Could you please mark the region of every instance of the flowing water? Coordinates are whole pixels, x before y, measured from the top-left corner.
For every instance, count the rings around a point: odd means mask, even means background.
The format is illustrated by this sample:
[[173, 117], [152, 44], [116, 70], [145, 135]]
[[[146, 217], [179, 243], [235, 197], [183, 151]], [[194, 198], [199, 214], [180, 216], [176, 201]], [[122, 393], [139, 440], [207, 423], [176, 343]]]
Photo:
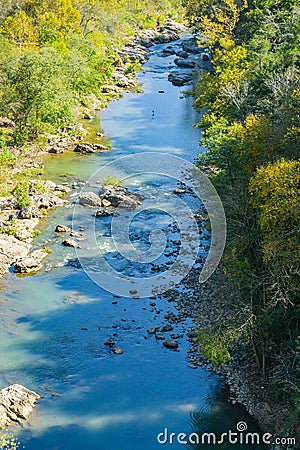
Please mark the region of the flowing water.
[[[164, 315], [169, 311], [177, 312], [165, 296], [156, 297], [154, 307], [150, 298], [135, 299], [115, 296], [99, 287], [76, 265], [64, 264], [68, 260], [76, 258], [74, 250], [61, 246], [62, 236], [53, 232], [57, 223], [71, 225], [74, 210], [71, 197], [71, 205], [51, 212], [41, 225], [42, 233], [36, 240], [36, 245], [47, 245], [53, 251], [46, 261], [44, 269], [34, 276], [18, 277], [10, 272], [1, 283], [0, 300], [0, 387], [19, 382], [43, 395], [28, 423], [13, 428], [27, 450], [77, 450], [81, 449], [126, 450], [153, 450], [161, 447], [156, 436], [167, 428], [169, 433], [213, 432], [218, 433], [229, 429], [236, 430], [237, 421], [246, 421], [250, 430], [259, 430], [241, 406], [229, 404], [222, 382], [207, 368], [190, 369], [186, 351], [191, 347], [185, 334], [192, 324], [188, 319], [179, 321], [172, 332], [181, 335], [179, 351], [170, 351], [145, 330], [165, 324]], [[199, 119], [193, 107], [191, 98], [183, 98], [180, 88], [172, 86], [166, 79], [175, 57], [161, 58], [162, 44], [151, 48], [150, 58], [139, 78], [144, 90], [142, 94], [126, 93], [122, 99], [111, 103], [91, 125], [91, 132], [101, 126], [112, 142], [113, 151], [85, 156], [72, 153], [48, 157], [46, 177], [56, 181], [74, 184], [74, 194], [78, 192], [81, 180], [86, 181], [97, 169], [121, 156], [151, 151], [158, 154], [165, 152], [193, 161], [199, 152], [199, 130], [191, 126]], [[162, 184], [165, 180], [144, 176], [138, 181], [133, 179], [132, 184], [156, 201], [157, 208], [163, 201]], [[151, 210], [146, 217], [140, 216], [133, 232], [139, 242], [158, 221], [162, 227], [167, 227], [167, 216]], [[109, 237], [109, 218], [96, 223], [97, 238], [103, 250]], [[77, 223], [89, 230], [94, 221], [90, 210], [81, 207], [77, 214]], [[127, 266], [116, 256], [107, 243], [107, 251], [120, 270], [137, 275], [138, 265]], [[124, 350], [124, 355], [114, 355], [104, 343], [111, 336]], [[258, 446], [235, 444], [219, 448], [263, 448]], [[182, 443], [168, 441], [165, 447], [181, 449]], [[124, 172], [113, 169], [112, 175], [123, 178]], [[192, 445], [188, 448], [210, 448], [209, 445]], [[192, 199], [190, 209], [197, 209], [197, 201]], [[166, 179], [164, 188], [166, 192], [171, 182]], [[88, 251], [83, 249], [84, 258], [88, 259]]]

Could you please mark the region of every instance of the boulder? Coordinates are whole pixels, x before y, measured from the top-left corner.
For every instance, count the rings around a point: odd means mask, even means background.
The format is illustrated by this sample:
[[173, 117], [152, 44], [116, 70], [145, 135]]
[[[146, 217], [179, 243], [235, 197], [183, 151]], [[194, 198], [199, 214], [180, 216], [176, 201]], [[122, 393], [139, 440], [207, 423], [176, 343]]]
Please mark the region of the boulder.
[[59, 184], [61, 185], [56, 185], [56, 187], [54, 193], [56, 195], [60, 195], [61, 193], [66, 194], [70, 193], [71, 191], [72, 193], [72, 189], [67, 186], [63, 185]]
[[93, 144], [93, 147], [97, 150], [103, 150], [101, 151], [105, 150], [103, 151], [111, 150], [111, 147], [107, 145], [98, 143], [94, 143], [96, 144]]
[[119, 71], [115, 71], [117, 72], [114, 72], [113, 76], [116, 82], [116, 85], [123, 88], [128, 89], [129, 89], [135, 86], [135, 82], [134, 81], [129, 79], [125, 74]]
[[180, 58], [176, 58], [174, 61], [174, 62], [178, 67], [189, 68], [194, 68], [196, 64], [195, 63], [195, 62], [188, 59]]
[[115, 342], [114, 338], [109, 338], [108, 340], [104, 342], [104, 345], [111, 347], [114, 347], [115, 343]]
[[65, 247], [81, 248], [81, 247], [78, 242], [77, 242], [74, 240], [70, 238], [65, 239], [62, 243], [62, 245], [67, 246]]
[[14, 272], [17, 273], [28, 273], [35, 272], [41, 269], [42, 265], [42, 261], [46, 258], [47, 254], [48, 253], [44, 250], [36, 250], [29, 255], [15, 263], [14, 268]]
[[191, 39], [184, 40], [182, 43], [182, 47], [185, 52], [190, 53], [200, 53], [204, 50], [200, 49], [197, 43], [197, 39], [195, 38], [189, 38]]
[[0, 234], [0, 274], [2, 275], [6, 273], [12, 264], [27, 256], [30, 248], [30, 244], [20, 241], [13, 236], [4, 234]]
[[0, 426], [4, 426], [8, 425], [10, 421], [19, 421], [28, 419], [33, 410], [35, 405], [37, 401], [40, 397], [37, 393], [28, 389], [23, 386], [18, 384], [14, 384], [5, 388], [0, 391]]
[[48, 150], [48, 153], [53, 154], [62, 154], [64, 153], [64, 149], [63, 148], [56, 145], [51, 146]]
[[17, 202], [15, 198], [13, 197], [0, 197], [0, 210], [7, 210], [16, 209], [17, 207]]
[[19, 212], [18, 217], [20, 219], [24, 219], [41, 218], [43, 217], [43, 213], [41, 211], [37, 206], [33, 205], [29, 205], [28, 207], [24, 208]]
[[114, 211], [110, 209], [111, 210], [107, 209], [102, 208], [104, 209], [98, 210], [95, 214], [95, 216], [96, 218], [105, 217], [113, 216], [114, 215]]
[[84, 192], [80, 194], [79, 199], [79, 203], [81, 206], [92, 207], [102, 207], [101, 200], [97, 194], [93, 192]]
[[177, 349], [179, 344], [178, 343], [177, 341], [173, 340], [165, 340], [163, 343], [163, 344], [166, 348], [173, 349]]
[[12, 120], [5, 117], [0, 117], [0, 127], [10, 128], [14, 128], [15, 126], [15, 122]]
[[192, 73], [191, 72], [177, 71], [173, 71], [168, 75], [168, 79], [173, 85], [178, 86], [183, 86], [190, 83], [192, 81], [193, 77]]
[[49, 209], [49, 208], [62, 206], [68, 202], [64, 200], [63, 200], [54, 194], [49, 192], [45, 192], [47, 193], [39, 194], [33, 194], [31, 197], [31, 203], [32, 203], [37, 207], [41, 209]]
[[55, 232], [60, 232], [58, 233], [66, 232], [70, 232], [71, 230], [72, 229], [67, 226], [63, 225], [57, 225], [55, 229]]
[[188, 54], [186, 51], [182, 50], [183, 51], [177, 51], [176, 54], [178, 57], [183, 58], [188, 58], [189, 55]]
[[116, 187], [109, 185], [102, 187], [99, 192], [99, 196], [102, 201], [106, 200], [114, 207], [119, 207], [127, 209], [133, 209], [142, 204], [140, 203], [145, 197], [140, 194], [136, 193], [130, 192], [127, 188], [119, 186]]
[[112, 351], [114, 354], [123, 354], [124, 352], [123, 348], [118, 346], [117, 346], [113, 348]]
[[167, 57], [175, 54], [175, 52], [173, 48], [165, 48], [164, 50], [163, 48], [162, 55], [160, 56]]
[[78, 153], [87, 154], [95, 153], [96, 151], [93, 145], [91, 144], [83, 143], [78, 143], [74, 149], [74, 152]]

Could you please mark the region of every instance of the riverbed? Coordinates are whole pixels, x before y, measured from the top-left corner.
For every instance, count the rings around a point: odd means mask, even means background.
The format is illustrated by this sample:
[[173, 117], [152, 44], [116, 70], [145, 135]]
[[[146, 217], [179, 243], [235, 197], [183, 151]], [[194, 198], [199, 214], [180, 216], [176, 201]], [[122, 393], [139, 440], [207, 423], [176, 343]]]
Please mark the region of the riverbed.
[[[64, 182], [74, 188], [67, 206], [51, 212], [41, 225], [42, 234], [36, 239], [36, 246], [48, 246], [52, 252], [47, 259], [43, 270], [34, 276], [19, 277], [10, 272], [1, 282], [0, 305], [0, 387], [17, 382], [38, 392], [42, 396], [30, 421], [22, 427], [14, 426], [22, 446], [29, 450], [88, 449], [121, 450], [154, 450], [162, 447], [156, 437], [161, 433], [161, 442], [167, 436], [166, 448], [183, 448], [175, 436], [170, 444], [170, 433], [212, 432], [217, 434], [230, 429], [236, 431], [236, 423], [246, 422], [249, 430], [258, 431], [257, 425], [241, 406], [229, 404], [223, 382], [207, 367], [191, 368], [187, 353], [191, 346], [187, 336], [193, 325], [189, 318], [181, 318], [164, 337], [169, 339], [171, 334], [176, 334], [179, 344], [177, 352], [168, 349], [147, 329], [164, 327], [168, 313], [178, 314], [173, 303], [168, 301], [168, 293], [150, 298], [135, 298], [117, 295], [99, 287], [77, 263], [78, 256], [86, 260], [95, 250], [82, 241], [83, 253], [61, 246], [62, 236], [54, 232], [57, 223], [72, 226], [75, 200], [82, 186], [101, 167], [110, 164], [108, 172], [116, 178], [125, 178], [121, 169], [112, 163], [120, 157], [148, 152], [169, 154], [192, 162], [202, 150], [199, 146], [200, 131], [192, 126], [200, 119], [192, 104], [192, 98], [183, 96], [181, 88], [172, 85], [168, 80], [168, 73], [174, 66], [174, 56], [161, 57], [165, 44], [152, 46], [149, 58], [138, 78], [144, 93], [125, 93], [122, 99], [114, 101], [89, 124], [91, 134], [102, 129], [112, 145], [113, 151], [89, 155], [68, 154], [48, 157], [45, 176], [56, 182]], [[82, 208], [76, 213], [74, 225], [83, 229], [83, 236], [88, 238], [96, 230], [98, 243], [124, 273], [137, 276], [138, 265], [123, 266], [110, 247], [109, 221], [96, 222], [90, 210]], [[145, 175], [128, 181], [129, 185], [146, 194], [148, 200], [155, 201], [157, 209], [168, 200], [168, 191], [174, 188], [174, 181], [158, 178], [156, 173], [155, 179]], [[134, 230], [139, 241], [158, 221], [162, 228], [168, 226], [167, 216], [152, 213], [145, 218], [140, 217]], [[110, 337], [125, 351], [122, 355], [113, 354], [110, 347], [104, 344]], [[225, 448], [264, 448], [257, 445], [229, 444]], [[196, 198], [192, 197], [188, 200], [191, 211], [196, 212], [199, 205]], [[190, 448], [209, 448], [209, 445], [186, 444]], [[204, 245], [199, 255], [203, 258], [207, 253]], [[207, 246], [209, 239], [203, 231], [202, 236]], [[180, 41], [170, 44], [179, 49]], [[93, 258], [87, 265], [93, 267]], [[182, 283], [176, 289], [185, 289]]]

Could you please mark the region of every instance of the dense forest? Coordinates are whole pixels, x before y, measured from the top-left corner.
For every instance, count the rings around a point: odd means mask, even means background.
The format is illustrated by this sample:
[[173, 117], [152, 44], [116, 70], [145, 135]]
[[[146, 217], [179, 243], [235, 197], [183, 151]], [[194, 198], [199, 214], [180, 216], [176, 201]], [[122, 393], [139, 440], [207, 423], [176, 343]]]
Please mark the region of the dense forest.
[[199, 36], [199, 46], [210, 48], [213, 65], [211, 73], [203, 74], [194, 91], [196, 108], [206, 110], [199, 125], [204, 131], [202, 142], [208, 152], [198, 160], [199, 166], [209, 165], [215, 168], [214, 182], [224, 202], [228, 224], [227, 248], [222, 268], [227, 280], [224, 295], [231, 310], [230, 318], [221, 319], [209, 329], [201, 331], [202, 348], [207, 357], [215, 363], [224, 363], [243, 342], [245, 355], [256, 362], [257, 372], [271, 385], [274, 396], [289, 405], [290, 417], [283, 427], [288, 429], [297, 424], [300, 403], [299, 386], [299, 303], [300, 281], [299, 251], [300, 245], [300, 139], [300, 11], [298, 1], [272, 0], [253, 0], [249, 2], [236, 0], [189, 0], [185, 2], [190, 22]]

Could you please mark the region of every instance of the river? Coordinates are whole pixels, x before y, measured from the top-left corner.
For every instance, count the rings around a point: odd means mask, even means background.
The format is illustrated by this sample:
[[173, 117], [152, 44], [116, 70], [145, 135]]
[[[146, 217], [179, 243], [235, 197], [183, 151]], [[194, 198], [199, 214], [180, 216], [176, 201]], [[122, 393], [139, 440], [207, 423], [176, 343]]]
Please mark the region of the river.
[[[206, 367], [191, 368], [186, 352], [190, 347], [186, 332], [193, 326], [189, 318], [176, 323], [173, 332], [181, 336], [178, 352], [163, 348], [162, 341], [147, 333], [147, 329], [165, 324], [164, 315], [169, 311], [177, 313], [173, 303], [167, 302], [167, 294], [154, 299], [118, 297], [96, 285], [84, 271], [64, 263], [71, 258], [76, 258], [74, 250], [61, 246], [62, 236], [53, 232], [57, 223], [71, 226], [74, 208], [72, 204], [51, 212], [41, 225], [42, 234], [36, 239], [36, 245], [46, 245], [53, 251], [46, 261], [44, 269], [34, 276], [19, 277], [10, 272], [1, 282], [0, 305], [0, 387], [17, 382], [43, 395], [29, 422], [12, 428], [25, 448], [29, 450], [77, 450], [81, 449], [126, 450], [153, 450], [163, 447], [157, 440], [157, 435], [167, 429], [168, 433], [219, 432], [230, 429], [235, 430], [237, 422], [246, 421], [249, 430], [258, 430], [257, 425], [241, 406], [229, 404], [223, 382]], [[45, 177], [56, 181], [72, 183], [88, 179], [97, 169], [121, 156], [146, 152], [167, 153], [192, 161], [201, 150], [198, 144], [201, 131], [192, 126], [199, 119], [190, 98], [183, 98], [180, 87], [175, 87], [166, 79], [175, 57], [161, 58], [163, 44], [151, 48], [149, 60], [139, 77], [144, 93], [125, 93], [122, 99], [113, 102], [91, 123], [91, 133], [101, 127], [113, 145], [113, 151], [90, 155], [79, 155], [71, 152], [62, 156], [49, 156], [46, 162]], [[145, 175], [139, 187], [159, 204], [162, 200], [161, 182], [150, 180]], [[77, 216], [77, 222], [88, 230], [93, 219], [90, 210], [81, 208]], [[112, 336], [124, 350], [124, 354], [115, 356], [104, 342]], [[101, 242], [110, 237], [105, 233], [110, 222], [105, 218], [96, 229]], [[147, 229], [140, 231], [139, 238], [159, 220], [152, 212], [147, 218]], [[220, 446], [220, 448], [258, 449], [263, 447], [241, 444]], [[164, 447], [178, 449], [183, 447], [175, 439], [173, 444], [167, 443]], [[210, 448], [210, 445], [187, 444], [190, 449]], [[122, 173], [112, 171], [112, 175], [122, 177]], [[75, 184], [74, 194], [78, 192], [80, 184]], [[162, 214], [161, 220], [164, 224], [167, 218]], [[185, 289], [181, 283], [177, 289]]]

